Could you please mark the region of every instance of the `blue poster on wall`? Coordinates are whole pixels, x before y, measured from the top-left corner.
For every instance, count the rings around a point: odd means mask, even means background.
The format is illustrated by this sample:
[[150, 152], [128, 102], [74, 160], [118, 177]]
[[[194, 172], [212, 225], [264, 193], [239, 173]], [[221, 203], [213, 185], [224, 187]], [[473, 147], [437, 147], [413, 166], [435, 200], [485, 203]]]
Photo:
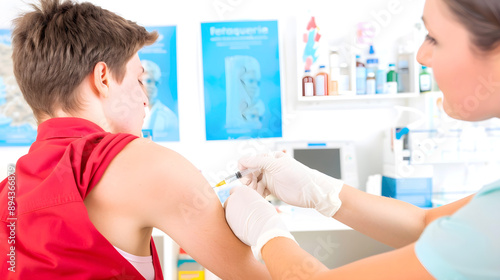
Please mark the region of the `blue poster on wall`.
[[145, 71], [143, 78], [143, 83], [148, 94], [149, 103], [143, 127], [143, 133], [145, 137], [150, 137], [155, 141], [179, 141], [179, 125], [177, 81], [177, 64], [176, 41], [176, 26], [159, 26], [155, 27], [145, 27], [149, 31], [157, 31], [159, 34], [159, 38], [153, 45], [145, 47], [139, 51], [139, 56]]
[[13, 71], [11, 36], [10, 30], [0, 29], [0, 146], [27, 146], [32, 144], [36, 138], [37, 130], [37, 124], [31, 109], [25, 100], [17, 84]]
[[240, 22], [227, 22], [201, 23], [203, 64], [204, 94], [206, 125], [206, 140], [213, 140], [282, 137], [281, 98], [278, 25], [277, 21], [244, 21]]

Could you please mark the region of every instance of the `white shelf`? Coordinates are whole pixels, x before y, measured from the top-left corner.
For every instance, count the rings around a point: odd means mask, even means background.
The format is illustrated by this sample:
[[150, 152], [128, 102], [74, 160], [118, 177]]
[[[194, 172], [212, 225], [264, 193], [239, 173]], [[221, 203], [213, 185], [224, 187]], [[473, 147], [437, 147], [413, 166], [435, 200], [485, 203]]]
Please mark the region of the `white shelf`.
[[327, 101], [350, 100], [371, 100], [390, 99], [407, 98], [411, 98], [418, 97], [421, 93], [411, 92], [407, 92], [409, 93], [387, 94], [361, 95], [347, 95], [325, 96], [309, 96], [307, 97], [303, 96], [299, 96], [298, 100], [301, 102], [310, 102]]

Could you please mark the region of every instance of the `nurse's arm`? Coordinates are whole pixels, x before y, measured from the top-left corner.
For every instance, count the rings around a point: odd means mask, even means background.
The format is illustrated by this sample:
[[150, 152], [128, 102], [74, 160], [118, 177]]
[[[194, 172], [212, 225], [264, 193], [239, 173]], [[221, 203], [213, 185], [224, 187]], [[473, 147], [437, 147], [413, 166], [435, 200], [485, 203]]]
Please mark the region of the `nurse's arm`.
[[143, 141], [135, 141], [130, 144], [135, 146], [133, 150], [139, 153], [134, 157], [144, 159], [143, 173], [142, 190], [136, 193], [136, 199], [140, 205], [145, 225], [156, 227], [167, 234], [200, 264], [223, 279], [270, 279], [269, 274], [264, 265], [258, 262], [253, 255], [250, 248], [241, 242], [233, 233], [227, 224], [221, 203], [212, 188], [202, 175], [200, 171], [184, 158], [175, 152], [151, 142]]
[[438, 207], [426, 210], [425, 220], [424, 224], [426, 226], [434, 220], [443, 216], [447, 216], [452, 214], [470, 202], [470, 201], [474, 196], [475, 195], [471, 195], [451, 203]]
[[407, 245], [417, 240], [427, 225], [433, 220], [439, 217], [452, 214], [470, 201], [471, 196], [447, 205], [427, 210], [418, 207], [396, 199], [369, 194], [344, 184], [339, 196], [342, 202], [342, 206], [333, 217], [339, 221], [364, 234], [394, 248], [399, 248]]
[[270, 272], [273, 279], [307, 279], [311, 280], [336, 279], [369, 279], [373, 280], [382, 279], [398, 279], [419, 280], [434, 279], [419, 262], [414, 252], [414, 243], [395, 250], [363, 259], [329, 271], [322, 263], [302, 249], [293, 241], [280, 236], [269, 241], [262, 249], [262, 256]]

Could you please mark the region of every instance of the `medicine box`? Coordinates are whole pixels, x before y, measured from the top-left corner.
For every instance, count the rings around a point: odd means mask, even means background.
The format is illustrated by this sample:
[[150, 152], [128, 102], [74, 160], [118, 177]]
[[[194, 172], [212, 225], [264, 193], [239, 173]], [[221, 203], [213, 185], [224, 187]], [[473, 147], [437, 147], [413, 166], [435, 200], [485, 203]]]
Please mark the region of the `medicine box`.
[[203, 280], [205, 279], [205, 275], [204, 268], [194, 260], [179, 260], [178, 263], [178, 280]]
[[205, 270], [202, 265], [198, 263], [181, 248], [179, 248], [179, 253], [177, 263], [178, 280], [205, 280]]
[[395, 178], [383, 176], [382, 179], [382, 195], [388, 197], [394, 198], [400, 200], [410, 203], [419, 207], [432, 207], [432, 178]]

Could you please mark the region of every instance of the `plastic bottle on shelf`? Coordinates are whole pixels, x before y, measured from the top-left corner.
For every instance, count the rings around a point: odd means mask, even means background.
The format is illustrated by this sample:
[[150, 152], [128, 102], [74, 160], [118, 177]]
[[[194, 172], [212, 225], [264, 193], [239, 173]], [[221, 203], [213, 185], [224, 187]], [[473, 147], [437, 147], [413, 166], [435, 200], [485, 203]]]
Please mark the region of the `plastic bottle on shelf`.
[[370, 45], [370, 47], [368, 55], [366, 67], [367, 69], [367, 79], [366, 90], [366, 94], [375, 94], [377, 89], [377, 80], [378, 64], [379, 62], [377, 57], [376, 57], [373, 45]]
[[376, 94], [376, 81], [375, 74], [374, 72], [370, 72], [367, 74], [366, 87], [366, 93], [367, 95], [371, 95]]
[[340, 72], [340, 68], [337, 68], [330, 71], [330, 77], [329, 90], [328, 95], [333, 96], [339, 95], [339, 82]]
[[339, 64], [340, 68], [339, 87], [339, 94], [341, 94], [350, 91], [350, 76], [349, 64], [344, 62]]
[[377, 70], [376, 79], [376, 94], [382, 94], [386, 93], [386, 89], [387, 75], [386, 69], [382, 68], [380, 68]]
[[372, 72], [376, 75], [378, 68], [378, 58], [376, 57], [373, 45], [370, 45], [370, 48], [367, 60], [366, 69], [367, 67], [367, 76], [368, 74], [368, 73]]
[[358, 95], [362, 95], [366, 94], [366, 69], [365, 65], [361, 62], [361, 59], [360, 55], [356, 55], [356, 94]]
[[316, 74], [315, 81], [315, 95], [318, 96], [323, 96], [328, 95], [328, 88], [329, 78], [327, 73], [326, 72], [326, 68], [324, 65], [320, 65], [319, 70], [320, 71]]
[[419, 76], [420, 92], [428, 92], [432, 90], [432, 79], [431, 74], [427, 71], [427, 67], [426, 66], [422, 66], [421, 69]]
[[310, 70], [305, 70], [304, 77], [303, 75], [302, 82], [302, 96], [314, 96], [315, 94], [314, 78], [311, 76], [310, 71]]
[[409, 92], [410, 90], [409, 83], [410, 85], [409, 66], [408, 62], [407, 60], [403, 60], [398, 62], [398, 92]]
[[398, 90], [398, 74], [396, 71], [396, 69], [395, 64], [391, 63], [390, 65], [389, 63], [389, 70], [387, 74], [387, 84], [386, 82], [387, 93], [392, 94], [397, 94]]
[[328, 95], [338, 95], [339, 87], [339, 82], [341, 73], [340, 66], [340, 57], [338, 52], [336, 49], [332, 49], [329, 56], [330, 68], [330, 79], [329, 90]]
[[410, 86], [410, 62], [412, 59], [412, 57], [408, 46], [401, 45], [399, 48], [397, 65], [398, 69], [397, 71], [398, 75], [398, 92], [409, 92], [411, 91]]

